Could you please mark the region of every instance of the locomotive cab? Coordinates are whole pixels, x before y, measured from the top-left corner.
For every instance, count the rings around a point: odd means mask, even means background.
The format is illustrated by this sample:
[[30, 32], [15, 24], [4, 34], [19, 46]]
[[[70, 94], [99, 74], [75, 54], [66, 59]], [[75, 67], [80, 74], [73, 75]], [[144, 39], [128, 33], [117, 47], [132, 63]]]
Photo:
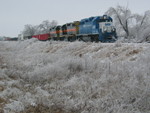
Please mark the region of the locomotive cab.
[[106, 15], [105, 15], [101, 17], [99, 21], [99, 28], [101, 33], [100, 40], [102, 40], [103, 42], [103, 40], [107, 41], [107, 40], [111, 42], [111, 41], [115, 41], [117, 38], [116, 34], [116, 30], [113, 24], [112, 18]]

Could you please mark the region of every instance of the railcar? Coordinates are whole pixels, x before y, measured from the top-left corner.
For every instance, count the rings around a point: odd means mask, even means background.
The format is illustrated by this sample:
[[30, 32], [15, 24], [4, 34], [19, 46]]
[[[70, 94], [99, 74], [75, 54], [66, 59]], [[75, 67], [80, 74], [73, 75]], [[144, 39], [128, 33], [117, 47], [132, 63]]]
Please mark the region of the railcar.
[[62, 35], [64, 35], [61, 37], [64, 37], [64, 40], [71, 41], [75, 41], [77, 38], [78, 33], [79, 35], [79, 23], [80, 25], [79, 21], [75, 21], [75, 22], [65, 24], [64, 26], [63, 24], [63, 31], [62, 29], [63, 33]]
[[37, 38], [39, 40], [44, 41], [49, 40], [50, 36], [50, 34], [48, 33], [44, 34], [33, 35], [32, 38]]
[[61, 26], [57, 26], [50, 28], [50, 38], [57, 41], [58, 40], [60, 40], [60, 38]]

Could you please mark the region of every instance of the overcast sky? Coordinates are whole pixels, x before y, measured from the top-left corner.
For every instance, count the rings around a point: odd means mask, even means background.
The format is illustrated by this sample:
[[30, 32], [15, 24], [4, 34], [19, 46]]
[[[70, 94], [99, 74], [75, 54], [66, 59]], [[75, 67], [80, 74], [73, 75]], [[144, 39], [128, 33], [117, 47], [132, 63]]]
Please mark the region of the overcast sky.
[[117, 5], [126, 6], [127, 6], [128, 3], [129, 10], [130, 8], [133, 13], [136, 13], [143, 14], [145, 11], [150, 10], [150, 0], [0, 0], [0, 36], [8, 36], [13, 37], [18, 36], [18, 35], [23, 29], [26, 24], [39, 25], [42, 21], [46, 20], [53, 21], [51, 20], [56, 20], [60, 25], [65, 23], [83, 19], [91, 16], [95, 16], [102, 15], [111, 7], [116, 7]]

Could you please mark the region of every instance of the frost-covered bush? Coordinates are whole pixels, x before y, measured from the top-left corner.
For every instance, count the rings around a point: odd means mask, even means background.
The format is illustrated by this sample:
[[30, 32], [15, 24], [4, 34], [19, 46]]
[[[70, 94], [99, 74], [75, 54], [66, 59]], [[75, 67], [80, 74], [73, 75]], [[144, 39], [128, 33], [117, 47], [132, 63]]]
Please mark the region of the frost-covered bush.
[[4, 113], [10, 113], [17, 112], [18, 113], [24, 110], [24, 106], [21, 102], [17, 101], [13, 101], [12, 103], [8, 104], [7, 103], [4, 109]]
[[42, 42], [38, 41], [28, 40], [29, 41], [17, 42], [13, 42], [8, 44], [8, 42], [3, 42], [3, 51], [0, 47], [1, 56], [5, 56], [3, 62], [4, 60], [5, 68], [0, 68], [0, 86], [1, 90], [0, 97], [6, 101], [2, 107], [5, 113], [14, 112], [18, 112], [22, 113], [31, 112], [37, 113], [39, 112], [46, 113], [50, 112], [75, 113], [148, 113], [150, 110], [149, 102], [150, 80], [149, 73], [150, 75], [150, 59], [149, 54], [150, 52], [150, 48], [149, 44], [123, 44], [120, 42], [113, 44], [92, 43], [76, 42], [72, 43], [66, 42]]
[[18, 96], [22, 95], [22, 91], [18, 90], [20, 89], [14, 88], [8, 88], [2, 92], [0, 96], [6, 98], [10, 98], [14, 99], [20, 97]]

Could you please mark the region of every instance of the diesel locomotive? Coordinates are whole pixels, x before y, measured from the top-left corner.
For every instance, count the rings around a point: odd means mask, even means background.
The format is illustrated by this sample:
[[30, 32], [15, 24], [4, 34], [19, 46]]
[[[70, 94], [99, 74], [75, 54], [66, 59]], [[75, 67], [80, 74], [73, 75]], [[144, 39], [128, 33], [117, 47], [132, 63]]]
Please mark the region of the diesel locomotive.
[[[113, 25], [113, 20], [110, 16], [105, 15], [101, 16], [97, 16], [83, 19], [80, 21], [76, 21], [59, 26], [57, 26], [50, 28], [49, 33], [45, 34], [31, 36], [34, 38], [38, 38], [40, 40], [51, 40], [70, 41], [81, 40], [86, 42], [87, 41], [92, 41], [99, 42], [97, 41], [104, 42], [113, 42], [117, 40], [117, 36], [115, 27]], [[43, 35], [43, 38], [39, 38], [37, 37], [42, 37]]]

